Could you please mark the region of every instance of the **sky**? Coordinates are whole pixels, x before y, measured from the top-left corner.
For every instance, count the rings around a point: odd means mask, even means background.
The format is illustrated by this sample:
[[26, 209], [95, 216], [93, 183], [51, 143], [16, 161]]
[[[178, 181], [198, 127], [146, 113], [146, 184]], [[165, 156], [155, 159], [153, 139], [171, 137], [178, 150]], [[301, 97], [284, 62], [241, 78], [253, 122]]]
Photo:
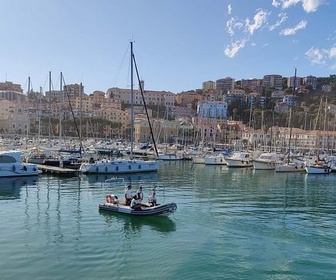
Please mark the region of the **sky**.
[[[30, 86], [35, 91], [48, 91], [50, 87], [56, 90], [60, 87], [60, 73], [62, 73], [66, 84], [82, 83], [86, 94], [91, 94], [94, 90], [107, 91], [110, 87], [130, 88], [130, 41], [134, 42], [134, 53], [141, 80], [145, 81], [145, 90], [169, 91], [175, 93], [202, 88], [202, 82], [229, 77], [239, 80], [253, 78], [261, 79], [266, 74], [277, 74], [287, 77], [293, 76], [296, 68], [298, 77], [308, 76], [327, 77], [336, 73], [336, 0], [330, 0], [121, 0], [0, 0], [0, 82], [9, 81], [21, 85], [25, 93], [28, 89], [28, 76], [32, 82]], [[51, 86], [48, 80], [51, 72]]]

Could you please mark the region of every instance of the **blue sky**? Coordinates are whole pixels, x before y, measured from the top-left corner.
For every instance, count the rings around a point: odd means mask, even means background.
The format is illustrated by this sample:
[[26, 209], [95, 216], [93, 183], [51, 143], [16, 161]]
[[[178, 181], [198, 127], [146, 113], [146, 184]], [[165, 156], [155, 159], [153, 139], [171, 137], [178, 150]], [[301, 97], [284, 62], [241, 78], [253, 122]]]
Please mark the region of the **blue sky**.
[[53, 89], [59, 89], [59, 74], [62, 70], [66, 84], [83, 83], [86, 95], [96, 90], [105, 91], [111, 87], [129, 88], [129, 51], [130, 40], [134, 41], [134, 51], [141, 77], [145, 82], [145, 90], [164, 90], [176, 93], [201, 88], [204, 81], [230, 77], [237, 79], [261, 78], [266, 74], [279, 74], [285, 76], [293, 76], [296, 67], [298, 76], [328, 76], [336, 73], [336, 0], [236, 0], [232, 1], [214, 0], [31, 0], [0, 0], [1, 15], [0, 20], [0, 82], [7, 80], [20, 84], [26, 92], [28, 79], [30, 75], [34, 90], [48, 90], [48, 72], [52, 73]]

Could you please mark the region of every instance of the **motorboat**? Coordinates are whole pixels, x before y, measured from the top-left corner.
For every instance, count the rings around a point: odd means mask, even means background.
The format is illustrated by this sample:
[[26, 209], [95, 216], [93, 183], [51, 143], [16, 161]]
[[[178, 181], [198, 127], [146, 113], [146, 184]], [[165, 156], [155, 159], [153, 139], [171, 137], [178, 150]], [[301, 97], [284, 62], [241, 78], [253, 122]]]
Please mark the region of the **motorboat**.
[[305, 167], [306, 173], [311, 174], [327, 174], [331, 173], [331, 169], [329, 165], [327, 164], [311, 164], [313, 165], [308, 165]]
[[313, 157], [313, 158], [308, 160], [305, 167], [306, 173], [311, 174], [327, 174], [331, 173], [331, 162], [327, 161], [327, 157], [323, 157], [323, 155], [318, 154], [317, 157]]
[[99, 210], [119, 213], [128, 215], [139, 216], [167, 216], [173, 213], [177, 210], [177, 206], [176, 203], [156, 204], [158, 205], [152, 206], [148, 204], [142, 204], [138, 206], [140, 207], [135, 208], [131, 208], [131, 207], [122, 203], [110, 203], [105, 201], [99, 204]]
[[211, 155], [205, 156], [204, 161], [205, 165], [227, 165], [227, 163], [225, 159], [225, 156], [221, 153], [216, 155]]
[[251, 167], [253, 166], [253, 162], [252, 155], [250, 152], [238, 151], [234, 151], [233, 154], [225, 159], [228, 167]]
[[274, 170], [277, 164], [282, 163], [284, 158], [284, 156], [280, 154], [272, 152], [270, 153], [261, 153], [253, 162], [253, 168], [256, 170]]
[[205, 156], [200, 154], [198, 155], [196, 155], [192, 156], [192, 160], [193, 164], [205, 164]]
[[304, 172], [305, 170], [305, 162], [301, 160], [297, 159], [295, 159], [290, 161], [289, 161], [277, 164], [276, 164], [275, 168], [275, 172]]
[[37, 176], [40, 172], [36, 164], [26, 163], [24, 163], [22, 159], [23, 155], [23, 152], [18, 150], [10, 150], [8, 151], [1, 151], [0, 154], [0, 178], [10, 177], [33, 176]]

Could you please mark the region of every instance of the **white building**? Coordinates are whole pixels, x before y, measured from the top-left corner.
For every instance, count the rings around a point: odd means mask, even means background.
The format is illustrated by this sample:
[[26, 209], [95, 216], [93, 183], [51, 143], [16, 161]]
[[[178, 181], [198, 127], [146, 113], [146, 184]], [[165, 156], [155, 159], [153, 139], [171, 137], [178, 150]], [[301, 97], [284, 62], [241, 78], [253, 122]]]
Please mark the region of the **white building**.
[[212, 101], [203, 101], [198, 103], [197, 108], [197, 115], [199, 116], [212, 118], [216, 118], [227, 119], [227, 114], [228, 106], [227, 102], [222, 102], [216, 101], [210, 102]]

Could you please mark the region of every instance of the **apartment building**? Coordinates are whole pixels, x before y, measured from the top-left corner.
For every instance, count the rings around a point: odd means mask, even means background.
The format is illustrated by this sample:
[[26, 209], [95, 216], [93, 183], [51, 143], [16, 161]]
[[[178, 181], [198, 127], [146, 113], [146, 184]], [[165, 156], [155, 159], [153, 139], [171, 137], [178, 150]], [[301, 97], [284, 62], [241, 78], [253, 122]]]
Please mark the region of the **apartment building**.
[[[143, 98], [147, 105], [157, 105], [169, 107], [174, 105], [175, 101], [175, 94], [171, 92], [163, 91], [144, 90], [144, 82], [142, 81], [141, 85], [142, 87], [144, 98], [143, 97], [140, 89], [133, 91], [133, 105], [143, 105], [144, 103]], [[131, 97], [132, 97], [130, 89], [121, 89], [116, 87], [108, 89], [107, 94], [106, 93], [107, 98], [117, 99], [122, 101], [122, 103], [130, 105], [132, 102]]]
[[0, 99], [0, 129], [1, 133], [18, 134], [27, 134], [27, 132], [29, 132], [30, 123], [29, 118], [27, 113], [19, 107], [13, 102], [6, 100], [2, 99], [1, 101]]
[[205, 92], [211, 90], [216, 90], [216, 82], [212, 81], [205, 81], [207, 82], [203, 82], [202, 85], [202, 90]]
[[282, 90], [283, 86], [282, 85], [282, 76], [280, 75], [274, 74], [270, 74], [272, 75], [265, 75], [263, 78], [263, 86], [266, 88], [273, 88], [278, 90]]
[[216, 80], [216, 88], [222, 95], [227, 93], [230, 90], [234, 88], [235, 80], [236, 79], [229, 77], [225, 77], [227, 78], [224, 78]]
[[227, 102], [213, 101], [202, 101], [198, 103], [197, 108], [197, 115], [199, 116], [213, 118], [227, 119], [228, 104]]

